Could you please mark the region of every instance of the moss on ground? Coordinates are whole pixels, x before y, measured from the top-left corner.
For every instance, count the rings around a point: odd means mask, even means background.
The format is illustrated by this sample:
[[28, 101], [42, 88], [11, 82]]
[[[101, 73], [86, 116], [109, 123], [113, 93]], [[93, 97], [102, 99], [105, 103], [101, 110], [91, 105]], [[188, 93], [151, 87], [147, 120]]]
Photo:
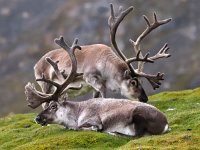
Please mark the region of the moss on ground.
[[124, 137], [117, 137], [109, 135], [105, 133], [100, 133], [88, 131], [70, 131], [65, 129], [61, 126], [57, 125], [53, 125], [45, 127], [42, 127], [34, 122], [34, 118], [37, 114], [25, 114], [11, 115], [0, 119], [0, 150], [14, 149], [17, 150], [26, 150], [35, 149], [39, 150], [54, 149], [118, 149], [128, 149], [126, 150], [133, 149], [178, 149], [192, 149], [190, 150], [200, 149], [200, 88], [195, 89], [177, 92], [166, 92], [151, 96], [150, 99], [150, 103], [154, 105], [163, 111], [167, 115], [171, 129], [170, 132], [163, 135], [153, 136], [148, 136], [137, 139], [133, 139]]

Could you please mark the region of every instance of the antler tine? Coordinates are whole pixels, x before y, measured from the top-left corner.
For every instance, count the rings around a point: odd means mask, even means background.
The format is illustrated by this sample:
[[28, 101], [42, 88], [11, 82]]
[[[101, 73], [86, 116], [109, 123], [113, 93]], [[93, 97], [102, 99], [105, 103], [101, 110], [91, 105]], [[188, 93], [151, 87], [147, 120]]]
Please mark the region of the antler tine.
[[155, 91], [155, 89], [160, 87], [161, 84], [160, 81], [165, 79], [163, 78], [164, 76], [163, 72], [162, 75], [159, 71], [157, 74], [157, 75], [146, 74], [142, 72], [138, 72], [140, 73], [135, 73], [140, 77], [145, 77], [149, 82], [153, 88]]
[[144, 14], [143, 17], [145, 21], [147, 26], [150, 27], [151, 25], [149, 20]]
[[165, 45], [161, 48], [157, 54], [149, 58], [152, 60], [155, 60], [161, 58], [167, 58], [171, 56], [172, 55], [166, 52], [169, 50], [168, 44], [166, 42]]
[[[58, 67], [58, 65], [59, 61], [53, 61], [50, 57], [46, 57], [45, 59], [53, 68], [58, 79], [58, 80], [63, 81], [67, 78], [67, 77], [69, 75], [65, 74], [65, 70], [60, 71]], [[84, 73], [76, 73], [76, 79], [80, 78], [80, 76], [84, 75], [82, 74]]]
[[44, 74], [42, 72], [42, 78], [39, 78], [35, 80], [38, 81], [42, 81], [50, 84], [58, 88], [61, 86], [57, 83], [51, 80], [47, 79], [46, 78]]
[[63, 36], [59, 36], [61, 37], [55, 39], [54, 42], [64, 49], [70, 49], [70, 45], [69, 47], [66, 42], [64, 40]]
[[147, 27], [142, 34], [138, 37], [136, 41], [134, 41], [131, 39], [130, 38], [131, 43], [135, 45], [137, 49], [138, 52], [138, 48], [141, 41], [152, 31], [160, 26], [169, 22], [173, 19], [170, 18], [162, 20], [157, 20], [157, 15], [154, 11], [153, 15], [154, 17], [154, 21], [151, 25], [149, 20], [144, 14], [143, 17], [147, 25]]
[[125, 63], [130, 64], [135, 61], [141, 61], [145, 62], [154, 63], [154, 61], [150, 58], [148, 58], [148, 57], [150, 53], [146, 53], [144, 57], [142, 59], [140, 56], [141, 50], [139, 50], [136, 55], [136, 57], [130, 58], [125, 61], [127, 62]]
[[[83, 75], [83, 73], [76, 73], [76, 78], [74, 79], [81, 79]], [[68, 75], [66, 73], [65, 75], [65, 70], [61, 71], [61, 73], [64, 78], [65, 79], [66, 79]]]
[[111, 15], [108, 20], [108, 24], [110, 29], [110, 35], [111, 43], [114, 48], [119, 56], [124, 60], [126, 60], [126, 57], [125, 56], [118, 47], [115, 39], [116, 37], [116, 32], [119, 25], [125, 17], [126, 16], [133, 10], [133, 6], [132, 6], [127, 9], [123, 11], [122, 12], [122, 7], [120, 7], [119, 12], [119, 13], [116, 17], [114, 11], [113, 4], [110, 4], [111, 14]]
[[58, 80], [62, 81], [66, 79], [65, 78], [64, 73], [63, 73], [58, 69], [58, 65], [59, 61], [53, 61], [50, 57], [46, 57], [45, 59], [53, 68], [58, 79]]
[[160, 74], [162, 73], [158, 72], [157, 75], [153, 75], [145, 74], [142, 76], [146, 77], [149, 82], [153, 88], [155, 91], [155, 89], [160, 87], [161, 84], [160, 81], [165, 79], [162, 77], [164, 77], [164, 73]]
[[81, 84], [78, 86], [70, 86], [65, 89], [61, 94], [62, 95], [65, 93], [69, 90], [79, 90], [84, 86]]
[[[34, 109], [41, 105], [42, 103], [47, 102], [48, 102], [54, 98], [54, 94], [48, 94], [40, 92], [37, 90], [36, 89], [34, 84], [29, 82], [25, 87], [25, 92], [27, 99], [26, 99], [28, 103], [28, 106]], [[48, 79], [46, 79], [44, 74], [42, 74], [42, 78], [36, 79], [36, 81], [40, 81], [48, 83], [54, 86], [58, 89], [62, 88], [60, 87], [62, 86], [57, 83]], [[53, 99], [56, 100], [58, 99]]]
[[136, 55], [136, 57], [130, 58], [126, 60], [127, 63], [131, 63], [135, 61], [141, 61], [145, 63], [147, 62], [152, 63], [154, 63], [154, 60], [161, 58], [167, 58], [171, 56], [172, 55], [166, 52], [169, 50], [168, 44], [166, 42], [165, 44], [159, 51], [156, 55], [149, 57], [148, 57], [150, 53], [149, 52], [145, 54], [146, 55], [142, 58], [140, 58], [140, 56], [141, 50], [138, 51]]

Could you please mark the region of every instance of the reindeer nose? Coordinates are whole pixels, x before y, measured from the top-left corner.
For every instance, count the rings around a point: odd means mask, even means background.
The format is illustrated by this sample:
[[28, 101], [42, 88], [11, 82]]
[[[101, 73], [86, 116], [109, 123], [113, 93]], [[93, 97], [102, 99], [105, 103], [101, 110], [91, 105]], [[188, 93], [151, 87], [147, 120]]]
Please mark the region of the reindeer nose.
[[36, 122], [39, 123], [43, 120], [42, 119], [40, 116], [37, 116], [35, 119]]

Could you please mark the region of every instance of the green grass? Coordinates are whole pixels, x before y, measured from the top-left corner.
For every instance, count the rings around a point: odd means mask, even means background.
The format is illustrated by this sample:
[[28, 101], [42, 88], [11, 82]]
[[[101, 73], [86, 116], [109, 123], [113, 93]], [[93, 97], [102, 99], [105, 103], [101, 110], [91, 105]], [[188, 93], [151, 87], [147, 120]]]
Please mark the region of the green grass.
[[24, 150], [35, 149], [39, 150], [54, 149], [102, 149], [128, 149], [170, 149], [182, 149], [192, 149], [190, 150], [200, 149], [200, 88], [196, 89], [177, 92], [166, 92], [151, 96], [149, 102], [154, 105], [158, 108], [162, 110], [167, 116], [171, 128], [170, 132], [163, 135], [151, 136], [147, 136], [137, 139], [133, 139], [129, 138], [112, 136], [105, 133], [101, 133], [88, 131], [70, 131], [65, 129], [61, 126], [57, 125], [53, 125], [45, 127], [42, 127], [34, 122], [35, 114], [25, 114], [11, 115], [0, 119], [0, 150], [14, 149], [19, 150]]

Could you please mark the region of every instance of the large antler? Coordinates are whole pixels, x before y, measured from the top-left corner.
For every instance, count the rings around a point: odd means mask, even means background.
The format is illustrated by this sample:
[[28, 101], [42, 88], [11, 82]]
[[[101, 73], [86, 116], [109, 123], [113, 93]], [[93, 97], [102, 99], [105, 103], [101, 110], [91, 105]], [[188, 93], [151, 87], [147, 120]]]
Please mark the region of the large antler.
[[[151, 25], [149, 20], [145, 15], [144, 18], [146, 22], [147, 26], [147, 27], [143, 33], [137, 38], [136, 42], [130, 39], [130, 42], [133, 44], [136, 55], [136, 57], [131, 58], [127, 59], [120, 49], [118, 48], [115, 37], [116, 37], [116, 32], [119, 25], [125, 17], [126, 16], [133, 10], [133, 7], [132, 6], [127, 9], [123, 11], [122, 10], [120, 6], [119, 10], [118, 15], [115, 15], [113, 5], [111, 4], [110, 3], [111, 15], [108, 20], [108, 24], [110, 29], [110, 36], [112, 45], [116, 51], [119, 56], [126, 62], [133, 76], [140, 77], [145, 77], [150, 83], [155, 90], [157, 88], [161, 85], [160, 80], [164, 80], [163, 79], [164, 74], [157, 73], [159, 74], [155, 75], [152, 75], [146, 74], [142, 72], [144, 67], [144, 63], [148, 62], [153, 63], [156, 59], [169, 57], [171, 55], [166, 53], [169, 48], [168, 47], [166, 43], [155, 56], [149, 57], [149, 53], [147, 53], [144, 57], [141, 52], [140, 45], [141, 41], [153, 30], [162, 25], [167, 23], [172, 20], [170, 19], [162, 20], [158, 21], [157, 18], [156, 14], [154, 12], [154, 23], [152, 24]], [[134, 69], [131, 63], [135, 61], [138, 61], [138, 69]]]
[[[140, 57], [144, 57], [143, 56], [141, 52], [140, 45], [143, 39], [151, 32], [155, 29], [162, 25], [163, 25], [171, 21], [171, 18], [166, 19], [162, 20], [158, 20], [157, 17], [156, 13], [154, 12], [153, 14], [154, 22], [151, 24], [149, 20], [145, 15], [143, 16], [147, 26], [145, 30], [140, 34], [136, 40], [137, 41], [133, 41], [132, 39], [129, 40], [132, 44], [134, 48], [136, 55], [139, 51], [140, 53]], [[160, 80], [165, 80], [163, 79], [164, 75], [165, 74], [157, 73], [157, 75], [145, 74], [143, 71], [145, 62], [138, 62], [138, 68], [136, 72], [135, 72], [138, 77], [145, 77], [150, 83], [154, 89], [159, 88], [160, 84], [161, 86]], [[154, 60], [161, 58], [166, 58], [171, 56], [170, 54], [166, 53], [169, 48], [167, 44], [167, 42], [159, 51], [156, 55], [149, 58], [149, 59]]]
[[[57, 63], [59, 62], [55, 62], [49, 58], [46, 58], [47, 62], [49, 62], [53, 67], [58, 78], [63, 80], [63, 84], [59, 84], [51, 80], [45, 78], [44, 74], [43, 74], [41, 79], [36, 79], [36, 81], [40, 81], [45, 82], [52, 85], [56, 87], [56, 89], [53, 94], [47, 94], [40, 92], [36, 90], [34, 84], [28, 83], [25, 87], [25, 93], [27, 98], [28, 104], [31, 108], [36, 108], [42, 104], [42, 103], [52, 101], [50, 100], [58, 101], [58, 99], [64, 92], [67, 87], [79, 74], [76, 73], [77, 69], [77, 63], [74, 52], [76, 48], [77, 49], [81, 50], [81, 47], [76, 43], [78, 43], [78, 39], [75, 39], [71, 47], [68, 46], [65, 42], [63, 37], [58, 38], [60, 39], [55, 39], [55, 43], [57, 44], [67, 51], [68, 53], [72, 63], [70, 64], [72, 65], [71, 70], [69, 74], [66, 79], [63, 78], [65, 78], [58, 68]], [[73, 87], [71, 87], [74, 89], [77, 89]], [[82, 87], [77, 87], [80, 88]]]
[[146, 54], [144, 58], [141, 58], [139, 57], [140, 51], [137, 53], [136, 57], [131, 58], [127, 59], [126, 57], [118, 47], [116, 41], [116, 33], [119, 25], [128, 14], [133, 10], [133, 6], [132, 6], [127, 9], [123, 11], [122, 12], [122, 7], [119, 7], [119, 11], [117, 16], [114, 12], [114, 9], [112, 4], [110, 4], [111, 14], [111, 15], [108, 20], [108, 24], [110, 29], [110, 35], [111, 43], [113, 47], [116, 51], [117, 53], [128, 65], [132, 74], [136, 74], [135, 73], [134, 69], [131, 64], [134, 61], [139, 61], [152, 62], [150, 63], [154, 62], [150, 59], [148, 57], [149, 54]]

